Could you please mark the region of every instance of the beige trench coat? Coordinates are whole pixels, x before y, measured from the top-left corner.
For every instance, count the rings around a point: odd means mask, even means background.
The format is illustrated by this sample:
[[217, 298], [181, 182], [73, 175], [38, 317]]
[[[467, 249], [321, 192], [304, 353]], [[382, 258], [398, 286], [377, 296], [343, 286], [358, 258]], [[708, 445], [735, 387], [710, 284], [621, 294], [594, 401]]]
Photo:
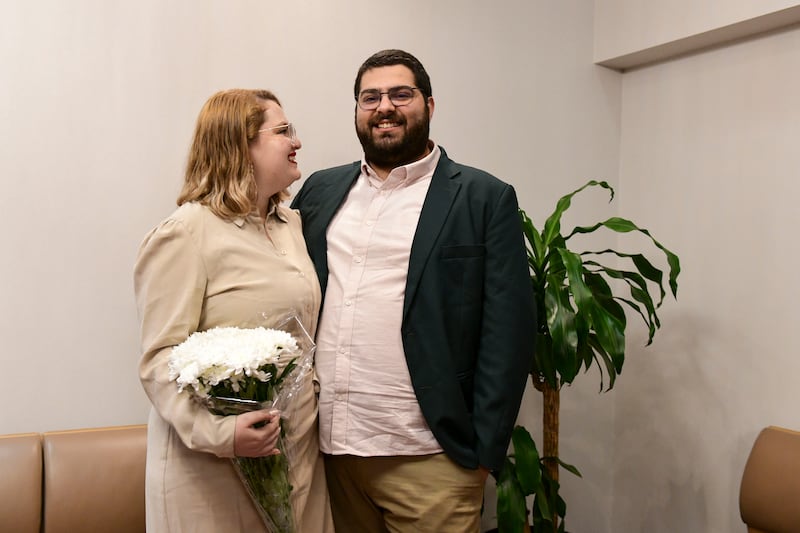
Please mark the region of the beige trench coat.
[[[265, 529], [229, 458], [233, 456], [234, 417], [215, 416], [183, 394], [178, 395], [175, 383], [168, 379], [167, 361], [170, 349], [193, 333], [217, 326], [262, 326], [260, 315], [265, 312], [276, 316], [293, 309], [313, 336], [321, 298], [319, 285], [303, 239], [298, 213], [280, 205], [271, 211], [265, 225], [257, 215], [229, 222], [219, 218], [204, 206], [192, 203], [183, 205], [145, 237], [140, 249], [134, 273], [135, 290], [140, 319], [143, 353], [140, 363], [140, 379], [153, 406], [149, 420], [146, 483], [147, 532], [257, 532]], [[297, 402], [287, 438], [297, 451], [291, 464], [292, 501], [298, 533], [328, 533], [333, 531], [323, 468], [318, 449], [316, 398], [310, 378], [303, 395]]]

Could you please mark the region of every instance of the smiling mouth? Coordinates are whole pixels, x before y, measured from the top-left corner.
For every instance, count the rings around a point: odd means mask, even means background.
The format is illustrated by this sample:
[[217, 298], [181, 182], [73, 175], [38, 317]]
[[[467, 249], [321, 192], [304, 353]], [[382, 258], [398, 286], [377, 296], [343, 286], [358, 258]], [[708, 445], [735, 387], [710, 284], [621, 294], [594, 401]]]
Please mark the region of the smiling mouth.
[[296, 153], [291, 153], [288, 158], [290, 162], [295, 163], [296, 163]]

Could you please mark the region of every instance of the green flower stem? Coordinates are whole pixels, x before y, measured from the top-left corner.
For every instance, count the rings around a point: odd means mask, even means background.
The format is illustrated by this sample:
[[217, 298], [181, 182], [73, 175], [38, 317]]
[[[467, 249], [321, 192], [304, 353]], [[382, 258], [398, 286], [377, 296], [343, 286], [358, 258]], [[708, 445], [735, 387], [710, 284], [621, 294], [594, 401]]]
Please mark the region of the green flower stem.
[[235, 468], [269, 530], [273, 533], [294, 533], [295, 528], [290, 499], [292, 488], [288, 478], [289, 463], [284, 453], [283, 438], [278, 440], [278, 448], [282, 454], [272, 456], [253, 458], [237, 457], [232, 459]]

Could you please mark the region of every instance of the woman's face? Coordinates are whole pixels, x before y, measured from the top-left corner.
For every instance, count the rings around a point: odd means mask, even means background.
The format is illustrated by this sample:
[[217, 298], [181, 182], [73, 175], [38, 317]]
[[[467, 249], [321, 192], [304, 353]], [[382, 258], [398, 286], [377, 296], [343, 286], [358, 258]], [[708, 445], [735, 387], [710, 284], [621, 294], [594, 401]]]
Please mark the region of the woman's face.
[[259, 132], [254, 140], [250, 142], [249, 150], [254, 170], [254, 175], [258, 193], [258, 206], [264, 215], [270, 197], [288, 187], [300, 178], [301, 174], [295, 159], [297, 150], [302, 146], [299, 138], [291, 139], [289, 123], [281, 107], [274, 101], [268, 100], [264, 103], [266, 120], [261, 126]]

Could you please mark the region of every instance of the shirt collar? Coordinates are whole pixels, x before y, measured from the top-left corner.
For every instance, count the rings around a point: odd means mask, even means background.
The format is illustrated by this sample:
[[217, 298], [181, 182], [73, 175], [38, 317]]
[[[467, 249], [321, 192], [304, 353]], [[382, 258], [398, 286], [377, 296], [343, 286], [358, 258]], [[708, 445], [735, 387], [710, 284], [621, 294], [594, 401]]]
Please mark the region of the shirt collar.
[[385, 180], [381, 180], [367, 162], [365, 157], [362, 157], [361, 164], [361, 173], [368, 178], [370, 184], [377, 188], [391, 188], [410, 185], [415, 182], [421, 179], [432, 175], [440, 158], [441, 151], [437, 144], [430, 139], [428, 142], [431, 149], [430, 153], [421, 159], [406, 165], [394, 168], [386, 178]]
[[[283, 210], [284, 208], [274, 201], [270, 199], [270, 205], [266, 217], [267, 220], [274, 219], [284, 223], [288, 222], [288, 219]], [[262, 222], [261, 217], [257, 212], [254, 212], [249, 215], [237, 217], [232, 220], [237, 227], [242, 228], [246, 221], [250, 220], [261, 225]]]

